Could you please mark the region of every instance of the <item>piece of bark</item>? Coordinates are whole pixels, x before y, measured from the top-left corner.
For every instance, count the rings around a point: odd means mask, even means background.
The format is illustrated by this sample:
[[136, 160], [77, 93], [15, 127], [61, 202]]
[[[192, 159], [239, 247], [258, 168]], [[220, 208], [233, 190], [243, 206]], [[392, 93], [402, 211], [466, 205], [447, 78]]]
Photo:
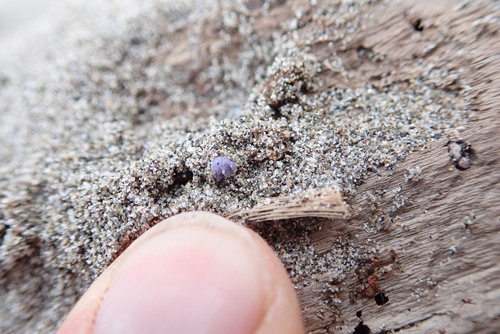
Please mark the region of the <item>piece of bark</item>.
[[314, 217], [333, 219], [347, 219], [349, 212], [338, 189], [323, 189], [321, 190], [311, 191], [294, 196], [270, 198], [264, 200], [251, 209], [245, 210], [240, 210], [227, 214], [226, 218], [234, 220], [240, 220], [251, 223], [279, 220]]

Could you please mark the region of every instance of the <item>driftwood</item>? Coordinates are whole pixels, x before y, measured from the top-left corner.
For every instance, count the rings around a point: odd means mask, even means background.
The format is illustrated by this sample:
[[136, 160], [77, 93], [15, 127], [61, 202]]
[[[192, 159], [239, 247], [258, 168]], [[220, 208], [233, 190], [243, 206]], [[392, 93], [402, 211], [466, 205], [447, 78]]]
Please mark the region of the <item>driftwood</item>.
[[[302, 281], [296, 284], [303, 307], [307, 329], [312, 333], [387, 333], [500, 333], [500, 117], [500, 64], [499, 11], [487, 2], [424, 1], [416, 3], [401, 2], [380, 6], [379, 11], [367, 13], [365, 33], [347, 41], [345, 45], [361, 46], [393, 59], [391, 66], [402, 66], [393, 72], [393, 79], [407, 75], [403, 60], [396, 64], [400, 53], [413, 52], [416, 56], [467, 68], [460, 80], [471, 86], [476, 118], [458, 138], [444, 138], [432, 144], [428, 150], [415, 152], [393, 170], [383, 171], [368, 178], [359, 188], [358, 194], [349, 201], [355, 215], [347, 221], [326, 221], [312, 237], [312, 243], [319, 254], [328, 252], [339, 235], [339, 225], [343, 225], [341, 233], [353, 235], [358, 245], [376, 245], [383, 250], [373, 261], [365, 272], [353, 270], [344, 282], [330, 282], [326, 274], [307, 281], [307, 287], [302, 287]], [[470, 144], [471, 167], [459, 170], [449, 152], [450, 140]], [[372, 297], [382, 291], [389, 302], [379, 306]], [[411, 22], [424, 32], [415, 38], [407, 29]], [[330, 82], [342, 84], [342, 77], [331, 74]], [[452, 39], [442, 39], [442, 29], [446, 29]], [[401, 207], [394, 212], [394, 203], [400, 201]], [[425, 45], [435, 45], [426, 52]]]

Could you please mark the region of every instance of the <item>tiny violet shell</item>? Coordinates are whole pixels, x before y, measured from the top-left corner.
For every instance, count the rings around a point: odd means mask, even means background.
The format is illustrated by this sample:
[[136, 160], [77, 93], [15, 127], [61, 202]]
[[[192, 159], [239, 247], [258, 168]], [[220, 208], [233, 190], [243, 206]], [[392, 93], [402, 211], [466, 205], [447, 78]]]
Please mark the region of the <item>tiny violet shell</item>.
[[214, 158], [211, 163], [211, 167], [213, 175], [218, 181], [228, 178], [233, 175], [237, 168], [235, 164], [229, 159], [225, 157], [220, 156], [215, 158]]

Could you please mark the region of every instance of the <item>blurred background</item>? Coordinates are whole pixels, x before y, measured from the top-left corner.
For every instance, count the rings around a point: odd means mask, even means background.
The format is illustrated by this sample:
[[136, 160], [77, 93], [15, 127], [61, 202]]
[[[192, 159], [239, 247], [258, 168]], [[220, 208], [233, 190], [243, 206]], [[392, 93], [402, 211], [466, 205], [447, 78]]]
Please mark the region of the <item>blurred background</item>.
[[69, 0], [0, 0], [0, 39], [6, 38], [16, 32], [23, 29], [27, 28], [31, 23], [43, 18], [52, 9], [57, 5]]

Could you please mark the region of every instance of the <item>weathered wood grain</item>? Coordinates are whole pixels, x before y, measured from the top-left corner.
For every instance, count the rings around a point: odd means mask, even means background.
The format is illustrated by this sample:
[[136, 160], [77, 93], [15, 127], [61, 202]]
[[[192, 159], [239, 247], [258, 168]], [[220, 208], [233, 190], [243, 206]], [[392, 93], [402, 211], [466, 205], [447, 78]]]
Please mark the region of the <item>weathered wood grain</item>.
[[[395, 332], [404, 333], [500, 333], [500, 121], [500, 38], [498, 34], [498, 14], [488, 2], [438, 2], [424, 1], [419, 3], [401, 2], [381, 6], [363, 34], [346, 43], [371, 48], [377, 53], [392, 57], [392, 63], [402, 66], [392, 70], [388, 80], [401, 80], [415, 75], [415, 65], [409, 72], [404, 63], [415, 57], [428, 57], [440, 63], [447, 62], [452, 66], [467, 68], [459, 79], [466, 85], [470, 85], [477, 117], [458, 138], [443, 138], [429, 146], [426, 150], [412, 153], [405, 161], [392, 170], [383, 171], [368, 178], [359, 188], [358, 194], [349, 202], [356, 215], [347, 222], [325, 223], [312, 237], [316, 252], [328, 252], [340, 232], [337, 224], [343, 224], [342, 233], [352, 235], [353, 242], [358, 245], [375, 245], [382, 250], [381, 257], [395, 251], [396, 259], [388, 271], [374, 263], [366, 273], [353, 271], [343, 282], [330, 284], [327, 276], [308, 282], [308, 289], [298, 289], [304, 310], [307, 328], [312, 333], [352, 333], [360, 320], [375, 333]], [[460, 139], [472, 147], [472, 166], [464, 171], [455, 168], [448, 152], [448, 142]], [[364, 293], [369, 275], [376, 275], [378, 286], [390, 300], [387, 304], [379, 306]], [[411, 36], [407, 26], [410, 19], [422, 20], [423, 30], [421, 36]], [[340, 300], [334, 307], [324, 305], [329, 284], [336, 289], [335, 297]], [[435, 47], [425, 53], [422, 46], [435, 43]], [[453, 39], [444, 38], [444, 29]], [[382, 66], [372, 71], [384, 71], [384, 61]], [[330, 83], [337, 83], [339, 79], [330, 78]], [[361, 319], [356, 315], [357, 311], [362, 311]], [[395, 203], [400, 203], [400, 208], [394, 209]]]

